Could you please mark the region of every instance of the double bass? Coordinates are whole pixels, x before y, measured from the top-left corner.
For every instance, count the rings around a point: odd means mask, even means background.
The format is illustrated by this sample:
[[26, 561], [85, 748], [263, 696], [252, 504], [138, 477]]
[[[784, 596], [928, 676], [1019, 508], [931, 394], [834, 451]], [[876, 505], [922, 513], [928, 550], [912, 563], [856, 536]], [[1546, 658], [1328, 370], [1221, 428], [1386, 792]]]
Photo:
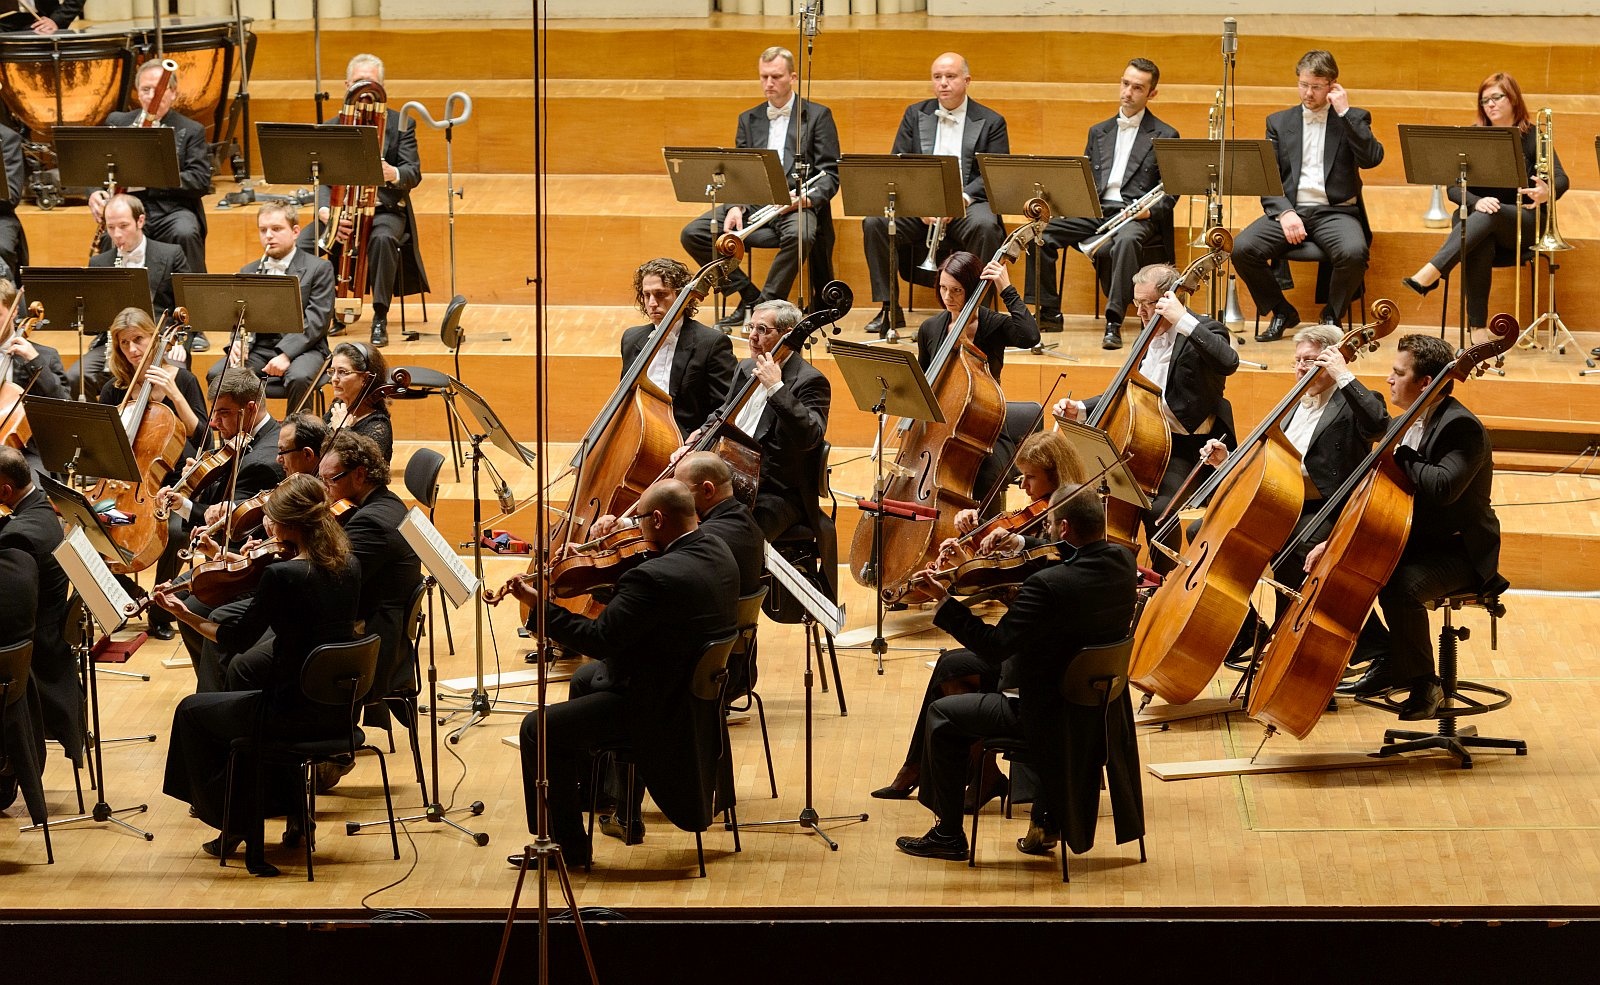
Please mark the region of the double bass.
[[[671, 397], [648, 378], [648, 368], [670, 336], [685, 320], [689, 304], [697, 304], [714, 291], [740, 263], [745, 252], [741, 239], [731, 234], [722, 234], [714, 245], [717, 257], [693, 274], [624, 374], [612, 394], [582, 438], [570, 463], [575, 482], [568, 506], [551, 529], [549, 549], [554, 553], [569, 544], [585, 540], [595, 520], [604, 515], [622, 516], [666, 468], [683, 439], [673, 415]], [[557, 602], [576, 612], [593, 611], [591, 598], [581, 597]], [[541, 559], [537, 551], [528, 569], [531, 574]]]
[[[1461, 354], [1441, 370], [1407, 411], [1396, 419], [1368, 457], [1306, 529], [1312, 531], [1337, 510], [1339, 515], [1319, 557], [1279, 623], [1260, 661], [1246, 709], [1251, 718], [1303, 740], [1323, 714], [1343, 674], [1365, 620], [1380, 591], [1397, 566], [1409, 536], [1413, 511], [1413, 486], [1393, 456], [1412, 423], [1446, 395], [1446, 384], [1486, 372], [1486, 364], [1510, 349], [1520, 333], [1516, 318], [1502, 312], [1489, 321], [1490, 338]], [[1297, 545], [1292, 542], [1278, 558], [1282, 562]]]
[[[1134, 342], [1122, 367], [1110, 382], [1084, 423], [1109, 435], [1128, 460], [1128, 470], [1148, 497], [1157, 494], [1171, 455], [1171, 435], [1162, 410], [1162, 389], [1138, 372], [1162, 316], [1154, 314]], [[1181, 299], [1190, 296], [1229, 261], [1233, 236], [1220, 225], [1206, 230], [1203, 240], [1209, 251], [1189, 265], [1171, 291]], [[1114, 498], [1106, 501], [1106, 531], [1108, 539], [1135, 550], [1140, 526], [1140, 511], [1136, 506]]]
[[172, 323], [168, 326], [164, 315], [119, 407], [119, 416], [130, 441], [141, 479], [136, 483], [101, 478], [86, 495], [91, 503], [111, 499], [116, 510], [132, 518], [132, 523], [110, 525], [110, 538], [131, 560], [112, 562], [109, 569], [118, 574], [138, 572], [156, 562], [167, 544], [168, 526], [163, 514], [159, 516], [155, 498], [164, 478], [179, 465], [188, 436], [176, 414], [162, 402], [152, 401], [152, 388], [147, 371], [172, 347], [179, 332], [183, 330], [184, 308], [174, 310]]
[[[1300, 456], [1282, 430], [1282, 421], [1324, 370], [1316, 365], [1283, 397], [1189, 501], [1191, 507], [1210, 502], [1198, 533], [1179, 558], [1178, 566], [1154, 592], [1136, 628], [1129, 681], [1175, 706], [1194, 700], [1212, 679], [1248, 615], [1251, 595], [1273, 556], [1291, 536], [1304, 506], [1305, 492]], [[1360, 350], [1376, 351], [1379, 340], [1392, 333], [1398, 322], [1398, 306], [1383, 298], [1372, 305], [1377, 321], [1349, 332], [1339, 343], [1346, 361], [1353, 361]], [[1155, 533], [1158, 541], [1179, 521], [1175, 515]]]
[[[880, 524], [859, 523], [853, 536], [849, 562], [851, 574], [860, 585], [877, 587], [881, 595], [911, 602], [928, 601], [929, 593], [909, 582], [915, 573], [935, 563], [940, 545], [957, 534], [954, 524], [956, 513], [979, 506], [973, 489], [980, 466], [991, 451], [1004, 423], [1005, 397], [975, 342], [980, 308], [993, 289], [992, 281], [982, 279], [955, 318], [928, 368], [927, 377], [945, 422], [903, 421], [899, 424], [900, 442], [890, 480], [879, 494], [881, 500], [899, 500], [938, 511], [932, 523], [882, 517], [881, 557], [874, 558], [875, 533]], [[1039, 239], [1051, 213], [1043, 199], [1034, 198], [1023, 207], [1027, 222], [1011, 233], [990, 261], [1012, 264], [1027, 246]]]

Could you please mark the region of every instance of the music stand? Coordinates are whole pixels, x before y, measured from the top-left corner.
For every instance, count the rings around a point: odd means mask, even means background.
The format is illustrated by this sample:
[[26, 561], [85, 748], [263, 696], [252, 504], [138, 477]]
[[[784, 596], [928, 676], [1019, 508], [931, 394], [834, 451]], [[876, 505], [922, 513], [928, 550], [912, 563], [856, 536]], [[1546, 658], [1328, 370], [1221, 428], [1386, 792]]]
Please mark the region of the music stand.
[[224, 354], [245, 334], [250, 323], [265, 325], [268, 332], [288, 326], [291, 333], [300, 331], [304, 323], [299, 281], [296, 277], [258, 274], [202, 274], [180, 273], [171, 276], [176, 304], [187, 309], [190, 323], [196, 331], [204, 331], [224, 325], [230, 326], [230, 340]]
[[[1165, 191], [1176, 196], [1205, 195], [1209, 202], [1220, 202], [1222, 196], [1282, 196], [1283, 188], [1274, 145], [1267, 139], [1204, 140], [1200, 139], [1162, 138], [1152, 141]], [[1212, 278], [1209, 291], [1209, 315], [1217, 318], [1220, 307], [1221, 278]]]
[[140, 471], [116, 406], [28, 395], [23, 398], [25, 411], [38, 444], [41, 461], [45, 471], [66, 474], [70, 486], [79, 475], [133, 483], [141, 482]]
[[761, 206], [790, 204], [789, 186], [778, 152], [765, 148], [758, 149], [666, 146], [663, 150], [663, 158], [678, 201], [688, 203], [708, 203], [710, 209], [708, 221], [710, 238], [714, 242], [722, 231], [718, 210], [719, 202]]
[[[1467, 347], [1467, 300], [1465, 256], [1466, 221], [1469, 214], [1466, 191], [1469, 181], [1482, 187], [1521, 188], [1527, 186], [1526, 163], [1523, 157], [1520, 132], [1513, 128], [1467, 126], [1455, 127], [1401, 124], [1399, 130], [1407, 183], [1453, 185], [1460, 190], [1457, 231], [1462, 283], [1460, 293], [1460, 336], [1462, 349]], [[1522, 260], [1520, 253], [1515, 259], [1520, 274]], [[1520, 197], [1513, 207], [1520, 208]]]
[[[1092, 161], [1085, 157], [978, 154], [976, 159], [985, 184], [987, 201], [997, 215], [1025, 215], [1024, 208], [1029, 199], [1041, 198], [1049, 205], [1051, 217], [1081, 217], [1099, 220], [1103, 217], [1093, 173]], [[1078, 358], [1059, 351], [1055, 342], [1046, 347], [1042, 340], [1030, 350], [1034, 354], [1051, 356], [1076, 363]], [[1034, 263], [1034, 295], [1039, 297], [1039, 265]], [[1039, 242], [1029, 244], [1029, 250], [1036, 255]]]
[[[841, 155], [839, 170], [844, 215], [881, 216], [887, 220], [890, 298], [884, 299], [893, 312], [898, 290], [897, 218], [961, 217], [965, 212], [959, 159], [945, 155], [856, 155]], [[883, 341], [893, 345], [900, 340], [890, 315]]]
[[873, 500], [879, 508], [872, 510], [873, 544], [870, 579], [874, 584], [876, 633], [870, 647], [877, 660], [877, 674], [884, 675], [884, 657], [888, 648], [883, 632], [884, 616], [882, 557], [885, 518], [882, 503], [886, 491], [884, 434], [887, 417], [891, 414], [905, 419], [943, 423], [945, 418], [913, 352], [906, 350], [874, 347], [868, 344], [837, 340], [830, 343], [830, 351], [859, 409], [876, 415], [876, 475]]
[[311, 124], [257, 122], [257, 150], [261, 157], [264, 182], [289, 186], [310, 183], [313, 194], [313, 242], [321, 239], [320, 190], [322, 185], [380, 186], [384, 184], [382, 168], [382, 151], [375, 127]]
[[1128, 468], [1124, 455], [1107, 433], [1081, 422], [1058, 419], [1059, 432], [1073, 448], [1090, 473], [1103, 472], [1097, 492], [1103, 498], [1117, 499], [1141, 510], [1149, 510], [1151, 501]]
[[110, 195], [115, 185], [127, 188], [177, 188], [181, 182], [177, 150], [177, 131], [166, 127], [61, 126], [53, 130], [60, 171], [59, 181], [62, 186], [103, 187]]
[[[482, 446], [486, 439], [526, 467], [534, 467], [534, 453], [514, 440], [500, 418], [483, 398], [457, 378], [449, 378], [449, 383], [468, 412], [462, 416], [453, 404], [447, 405], [457, 417], [459, 426], [471, 442], [473, 502], [473, 575], [481, 585], [484, 578], [482, 533], [484, 528], [481, 498], [481, 471], [485, 465], [493, 472], [493, 466], [483, 457]], [[522, 714], [521, 709], [536, 708], [537, 703], [498, 698], [492, 705], [488, 698], [484, 672], [484, 638], [486, 602], [481, 591], [474, 595], [476, 645], [474, 686], [463, 707], [452, 709], [451, 714], [467, 713], [467, 721], [450, 734], [449, 741], [455, 745], [469, 728], [486, 720], [490, 714]], [[511, 492], [502, 478], [495, 472], [496, 491], [504, 501], [511, 498]], [[435, 697], [435, 705], [464, 699]], [[519, 707], [500, 708], [501, 703]]]
[[[148, 271], [141, 268], [57, 267], [31, 267], [22, 267], [19, 286], [26, 291], [29, 301], [43, 304], [46, 316], [55, 315], [55, 321], [46, 320], [40, 327], [44, 329], [73, 331], [77, 336], [77, 351], [80, 365], [84, 354], [84, 335], [101, 335], [120, 311], [130, 307], [152, 314]], [[79, 373], [80, 392], [85, 383], [85, 376]]]

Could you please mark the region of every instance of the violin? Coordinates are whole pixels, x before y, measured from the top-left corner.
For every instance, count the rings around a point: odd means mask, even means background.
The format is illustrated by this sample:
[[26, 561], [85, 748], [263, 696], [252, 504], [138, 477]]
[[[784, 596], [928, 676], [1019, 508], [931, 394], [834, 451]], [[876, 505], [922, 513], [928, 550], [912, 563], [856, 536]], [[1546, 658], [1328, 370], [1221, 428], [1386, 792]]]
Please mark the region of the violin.
[[1037, 525], [1049, 510], [1049, 497], [1031, 501], [1025, 506], [996, 516], [956, 539], [953, 547], [963, 548], [970, 543], [981, 543], [995, 532], [1003, 531], [1012, 534], [1021, 534]]
[[196, 566], [192, 572], [188, 586], [191, 594], [202, 603], [213, 607], [224, 604], [256, 589], [267, 568], [280, 561], [293, 559], [299, 552], [294, 544], [273, 540], [257, 545], [237, 557], [205, 562]]
[[[1060, 560], [1063, 545], [1058, 542], [1018, 551], [1006, 551], [967, 560], [951, 567], [930, 571], [927, 575], [945, 586], [952, 596], [1001, 596], [1018, 587], [1030, 576], [1046, 565]], [[884, 591], [885, 602], [893, 603], [909, 592], [909, 586], [891, 586]]]
[[[191, 499], [196, 492], [218, 476], [230, 465], [244, 443], [245, 437], [242, 432], [221, 443], [218, 448], [194, 459], [184, 470], [171, 488], [176, 495]], [[165, 520], [171, 511], [163, 507], [158, 507], [155, 514], [157, 519]]]
[[603, 589], [613, 587], [623, 575], [656, 554], [655, 546], [636, 528], [615, 531], [603, 539], [610, 543], [605, 550], [568, 554], [552, 563], [546, 585], [549, 597], [553, 599], [572, 599], [590, 596]]
[[[30, 380], [28, 388], [20, 386], [13, 381], [12, 362], [10, 356], [0, 356], [0, 444], [10, 444], [19, 449], [23, 448], [31, 438], [31, 431], [23, 409], [23, 398], [36, 380]], [[4, 318], [4, 331], [0, 333], [0, 350], [15, 338], [26, 338], [27, 334], [42, 321], [43, 306], [39, 301], [29, 304], [30, 317], [18, 323], [13, 321], [23, 296], [19, 290]]]

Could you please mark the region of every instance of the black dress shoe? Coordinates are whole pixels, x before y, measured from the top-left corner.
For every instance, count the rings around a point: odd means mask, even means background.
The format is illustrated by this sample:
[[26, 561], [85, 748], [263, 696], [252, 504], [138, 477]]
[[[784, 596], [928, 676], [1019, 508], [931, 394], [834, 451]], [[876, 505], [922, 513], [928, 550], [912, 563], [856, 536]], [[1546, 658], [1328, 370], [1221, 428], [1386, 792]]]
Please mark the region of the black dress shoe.
[[1389, 671], [1384, 661], [1374, 659], [1364, 675], [1357, 679], [1339, 684], [1335, 690], [1335, 694], [1350, 697], [1368, 697], [1382, 693], [1392, 688], [1402, 686], [1405, 682]]
[[884, 305], [879, 312], [865, 327], [865, 331], [870, 334], [884, 335], [890, 328], [898, 329], [906, 326], [903, 310], [897, 305]]
[[1024, 854], [1037, 856], [1048, 855], [1058, 845], [1058, 837], [1056, 833], [1048, 831], [1041, 826], [1031, 823], [1025, 836], [1016, 840], [1017, 849]]
[[1439, 287], [1441, 281], [1437, 281], [1425, 287], [1409, 276], [1402, 278], [1402, 283], [1420, 296], [1426, 297], [1431, 292]]
[[332, 321], [327, 331], [328, 336], [340, 336], [345, 334], [346, 328], [345, 323], [336, 316]]
[[1039, 308], [1037, 315], [1037, 321], [1042, 332], [1058, 332], [1063, 330], [1064, 320], [1063, 314], [1059, 309], [1051, 308]]
[[944, 835], [935, 827], [922, 837], [903, 836], [896, 840], [896, 847], [904, 853], [918, 857], [942, 859], [952, 861], [965, 861], [969, 854], [965, 834]]
[[382, 348], [388, 346], [387, 321], [386, 314], [376, 314], [372, 321], [370, 331], [370, 344], [375, 348]]
[[172, 623], [153, 623], [148, 626], [147, 632], [150, 637], [164, 641], [169, 641], [175, 638], [176, 632]]
[[190, 335], [188, 343], [188, 347], [191, 352], [204, 352], [209, 350], [210, 344], [204, 333], [195, 332]]
[[1123, 342], [1119, 329], [1108, 327], [1103, 337], [1102, 346], [1103, 350], [1116, 350], [1122, 348]]
[[1288, 330], [1295, 328], [1300, 322], [1298, 313], [1293, 307], [1274, 311], [1266, 330], [1256, 335], [1256, 342], [1272, 342], [1280, 340]]
[[725, 316], [714, 323], [714, 327], [726, 334], [742, 329], [747, 320], [754, 305], [754, 301], [741, 300], [738, 305]]
[[1434, 719], [1444, 699], [1444, 693], [1439, 680], [1430, 677], [1414, 681], [1407, 699], [1400, 705], [1399, 720], [1404, 721], [1421, 721]]

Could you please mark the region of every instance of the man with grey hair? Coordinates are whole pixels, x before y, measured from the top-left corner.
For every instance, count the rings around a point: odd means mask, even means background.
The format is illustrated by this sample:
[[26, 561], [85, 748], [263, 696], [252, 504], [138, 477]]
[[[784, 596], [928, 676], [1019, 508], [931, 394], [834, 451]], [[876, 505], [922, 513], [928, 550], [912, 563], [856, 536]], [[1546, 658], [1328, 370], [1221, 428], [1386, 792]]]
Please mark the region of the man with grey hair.
[[[370, 231], [366, 245], [368, 284], [359, 286], [371, 290], [370, 344], [380, 348], [388, 344], [387, 315], [393, 295], [403, 279], [407, 293], [426, 293], [429, 288], [422, 262], [417, 226], [408, 194], [423, 180], [414, 127], [392, 107], [386, 113], [381, 165], [384, 182], [378, 188], [378, 203], [370, 222]], [[348, 63], [346, 77], [347, 89], [362, 81], [384, 84], [383, 61], [368, 52], [355, 55]], [[297, 245], [304, 252], [314, 254], [317, 234], [330, 219], [329, 188], [323, 185], [319, 193], [318, 221], [302, 228]], [[345, 325], [359, 317], [341, 313], [336, 303], [335, 318], [328, 335], [343, 335]], [[341, 220], [336, 249], [344, 249], [352, 230], [350, 220]], [[401, 248], [402, 240], [407, 244], [403, 256]]]
[[[972, 78], [969, 63], [957, 52], [945, 52], [933, 61], [931, 76], [934, 97], [907, 107], [890, 152], [896, 154], [933, 154], [959, 158], [965, 213], [947, 218], [939, 248], [945, 253], [960, 250], [971, 252], [987, 263], [1005, 240], [1004, 226], [987, 203], [984, 183], [975, 158], [980, 153], [1006, 154], [1010, 151], [1006, 121], [999, 113], [969, 98], [967, 91]], [[863, 220], [863, 244], [871, 279], [872, 299], [883, 307], [867, 326], [866, 331], [879, 334], [906, 324], [897, 299], [898, 284], [891, 282], [888, 222], [879, 215]], [[920, 261], [927, 255], [928, 228], [936, 217], [902, 218], [895, 220], [896, 264], [900, 277], [910, 281]], [[924, 282], [931, 286], [937, 282], [931, 277]]]
[[[788, 179], [791, 201], [800, 207], [747, 234], [745, 246], [776, 250], [760, 292], [740, 268], [732, 271], [723, 293], [739, 295], [738, 305], [715, 326], [727, 332], [743, 325], [759, 301], [787, 298], [799, 270], [802, 245], [810, 264], [812, 285], [825, 284], [832, 276], [831, 252], [833, 239], [829, 202], [838, 189], [839, 136], [829, 107], [801, 99], [794, 90], [797, 79], [792, 52], [776, 46], [763, 50], [757, 63], [765, 101], [739, 115], [734, 147], [750, 149], [768, 148], [777, 152]], [[681, 230], [680, 241], [686, 252], [701, 266], [711, 261], [717, 235], [742, 230], [755, 207], [736, 204], [703, 214]], [[803, 176], [798, 163], [802, 161], [809, 167]], [[794, 123], [800, 125], [798, 148]], [[809, 188], [801, 188], [806, 179], [812, 182]]]
[[[1235, 372], [1240, 362], [1227, 329], [1217, 320], [1190, 312], [1172, 291], [1182, 275], [1173, 266], [1154, 263], [1141, 269], [1133, 278], [1133, 300], [1139, 319], [1144, 322], [1159, 314], [1154, 336], [1136, 371], [1162, 391], [1162, 414], [1171, 434], [1171, 454], [1150, 510], [1143, 519], [1147, 537], [1153, 533], [1153, 520], [1162, 514], [1198, 461], [1209, 440], [1233, 435], [1232, 409], [1224, 395], [1226, 378]], [[1086, 420], [1103, 396], [1093, 396], [1081, 401], [1066, 398], [1055, 404], [1055, 415], [1075, 420]], [[1152, 566], [1159, 571], [1170, 570], [1174, 563], [1161, 552], [1152, 550]]]

